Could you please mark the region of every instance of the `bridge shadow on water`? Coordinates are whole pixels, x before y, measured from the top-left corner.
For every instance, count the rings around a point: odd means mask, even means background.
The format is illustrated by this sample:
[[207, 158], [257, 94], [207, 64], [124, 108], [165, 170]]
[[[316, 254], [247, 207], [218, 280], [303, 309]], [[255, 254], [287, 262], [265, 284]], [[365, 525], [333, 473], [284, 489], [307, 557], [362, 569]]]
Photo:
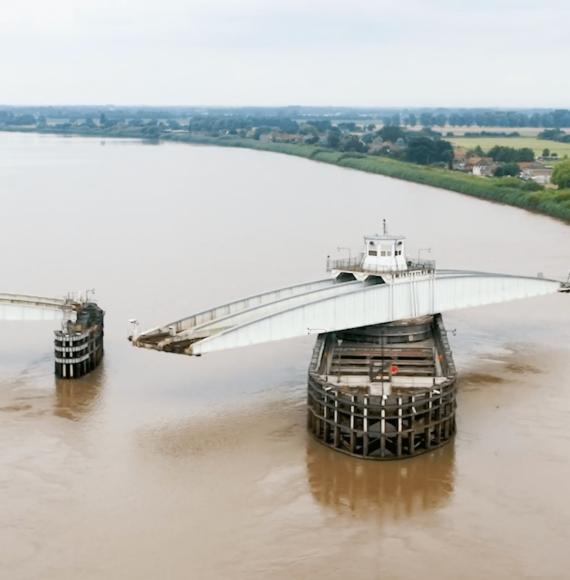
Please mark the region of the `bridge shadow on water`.
[[311, 439], [308, 443], [306, 457], [307, 478], [312, 496], [319, 504], [340, 514], [369, 518], [399, 520], [442, 507], [452, 498], [455, 482], [455, 452], [454, 441], [441, 448], [414, 458], [381, 462], [354, 458], [330, 449]]

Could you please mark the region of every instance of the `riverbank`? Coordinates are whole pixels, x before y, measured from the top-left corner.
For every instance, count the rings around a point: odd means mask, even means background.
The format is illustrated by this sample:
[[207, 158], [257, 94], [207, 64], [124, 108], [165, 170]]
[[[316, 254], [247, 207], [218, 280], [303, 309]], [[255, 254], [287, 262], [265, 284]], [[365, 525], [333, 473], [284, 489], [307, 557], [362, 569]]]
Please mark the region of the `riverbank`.
[[[560, 190], [548, 189], [537, 191], [529, 191], [501, 183], [499, 179], [477, 177], [458, 172], [440, 168], [419, 165], [379, 156], [355, 153], [344, 153], [316, 145], [265, 142], [253, 139], [234, 136], [212, 137], [184, 132], [146, 133], [138, 127], [114, 129], [85, 129], [78, 127], [62, 131], [48, 128], [36, 129], [18, 129], [21, 132], [85, 136], [95, 136], [103, 138], [140, 138], [185, 143], [245, 148], [287, 154], [357, 170], [374, 173], [449, 190], [479, 198], [509, 205], [548, 216], [570, 223], [570, 190]], [[1, 129], [11, 131], [16, 129]]]

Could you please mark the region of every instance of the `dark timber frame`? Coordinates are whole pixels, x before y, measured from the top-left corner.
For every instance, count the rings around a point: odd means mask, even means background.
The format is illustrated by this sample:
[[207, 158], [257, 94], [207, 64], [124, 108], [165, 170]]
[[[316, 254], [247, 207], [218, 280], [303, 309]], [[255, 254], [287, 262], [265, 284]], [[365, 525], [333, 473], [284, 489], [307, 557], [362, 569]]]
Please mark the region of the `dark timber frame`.
[[96, 368], [102, 359], [104, 351], [103, 343], [104, 331], [104, 311], [93, 303], [87, 303], [77, 312], [77, 322], [67, 322], [63, 329], [54, 332], [55, 336], [54, 346], [55, 352], [55, 373], [58, 378], [69, 379], [80, 378]]
[[[441, 315], [400, 323], [392, 323], [319, 335], [313, 352], [308, 379], [308, 428], [317, 439], [328, 446], [357, 457], [385, 460], [411, 457], [442, 446], [452, 438], [456, 430], [455, 416], [456, 406], [456, 372]], [[421, 386], [387, 387], [385, 394], [371, 393], [370, 384], [389, 383], [394, 364], [402, 377], [414, 386], [414, 377], [421, 377]], [[343, 384], [341, 378], [351, 375], [368, 375], [368, 381], [350, 385]], [[336, 382], [329, 381], [329, 376], [337, 378]], [[430, 346], [425, 346], [428, 338]]]

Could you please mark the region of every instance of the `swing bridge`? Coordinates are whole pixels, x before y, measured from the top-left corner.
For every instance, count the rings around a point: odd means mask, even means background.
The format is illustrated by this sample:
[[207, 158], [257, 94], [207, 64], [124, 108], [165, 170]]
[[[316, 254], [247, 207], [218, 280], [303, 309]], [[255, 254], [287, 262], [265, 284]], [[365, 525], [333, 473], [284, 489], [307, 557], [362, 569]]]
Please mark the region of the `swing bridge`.
[[269, 291], [230, 302], [139, 333], [136, 326], [130, 339], [134, 346], [178, 354], [197, 355], [307, 335], [335, 332], [443, 313], [450, 311], [570, 291], [570, 283], [546, 278], [460, 270], [436, 270], [433, 262], [407, 262], [408, 269], [386, 271], [363, 266], [361, 261], [339, 260], [329, 264], [332, 277]]

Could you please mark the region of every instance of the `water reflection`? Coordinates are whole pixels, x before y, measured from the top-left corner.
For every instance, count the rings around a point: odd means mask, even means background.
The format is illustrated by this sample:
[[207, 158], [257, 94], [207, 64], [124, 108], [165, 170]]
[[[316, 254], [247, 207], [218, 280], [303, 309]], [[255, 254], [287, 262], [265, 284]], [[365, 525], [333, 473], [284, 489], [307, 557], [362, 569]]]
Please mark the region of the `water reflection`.
[[101, 399], [102, 392], [105, 381], [104, 359], [96, 370], [81, 378], [74, 380], [55, 379], [55, 388], [54, 415], [66, 419], [77, 421], [91, 414], [97, 407]]
[[362, 517], [371, 516], [398, 520], [429, 510], [440, 508], [448, 501], [453, 493], [455, 480], [455, 454], [454, 441], [439, 449], [415, 458], [399, 461], [380, 462], [359, 460], [327, 448], [313, 440], [309, 440], [306, 455], [307, 477], [312, 495], [317, 502], [340, 513], [348, 513]]

